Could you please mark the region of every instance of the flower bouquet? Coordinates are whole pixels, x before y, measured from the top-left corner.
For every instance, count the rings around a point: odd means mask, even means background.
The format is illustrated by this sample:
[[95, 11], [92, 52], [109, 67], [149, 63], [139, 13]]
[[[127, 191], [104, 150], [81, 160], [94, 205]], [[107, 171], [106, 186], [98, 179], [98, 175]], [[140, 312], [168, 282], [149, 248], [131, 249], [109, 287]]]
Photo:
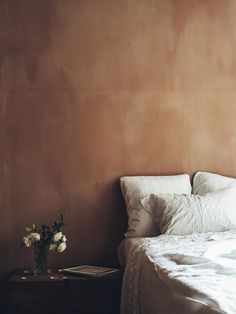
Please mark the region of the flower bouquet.
[[25, 230], [27, 234], [23, 237], [23, 241], [22, 246], [26, 244], [26, 247], [34, 247], [34, 255], [36, 267], [35, 271], [36, 273], [41, 272], [48, 272], [47, 266], [47, 262], [48, 254], [49, 250], [54, 251], [61, 253], [66, 249], [66, 236], [62, 233], [61, 229], [65, 227], [66, 225], [64, 221], [63, 215], [60, 215], [59, 222], [54, 222], [51, 228], [43, 224], [39, 230], [34, 224], [30, 227], [26, 227]]

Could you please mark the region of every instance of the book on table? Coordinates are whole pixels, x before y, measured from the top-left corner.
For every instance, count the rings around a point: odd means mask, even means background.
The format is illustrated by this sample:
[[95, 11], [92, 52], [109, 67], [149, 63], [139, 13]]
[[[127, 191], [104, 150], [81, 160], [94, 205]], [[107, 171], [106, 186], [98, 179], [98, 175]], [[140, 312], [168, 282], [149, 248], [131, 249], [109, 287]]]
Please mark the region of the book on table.
[[104, 267], [96, 266], [84, 265], [80, 265], [82, 266], [78, 266], [69, 268], [59, 269], [59, 272], [68, 273], [68, 274], [85, 276], [92, 277], [100, 277], [107, 276], [111, 275], [120, 271], [120, 269]]

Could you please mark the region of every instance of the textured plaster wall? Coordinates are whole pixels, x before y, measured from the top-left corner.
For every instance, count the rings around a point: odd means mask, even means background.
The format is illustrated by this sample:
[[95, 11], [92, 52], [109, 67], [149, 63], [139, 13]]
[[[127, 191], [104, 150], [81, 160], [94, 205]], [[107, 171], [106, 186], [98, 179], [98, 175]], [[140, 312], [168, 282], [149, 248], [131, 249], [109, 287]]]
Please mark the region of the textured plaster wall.
[[76, 0], [7, 0], [0, 0], [0, 208], [1, 216], [0, 239], [0, 271], [4, 272], [16, 267], [33, 266], [32, 251], [19, 247], [24, 226], [33, 223], [51, 223], [62, 211], [69, 223], [66, 232], [68, 236], [68, 250], [61, 255], [51, 254], [50, 266], [67, 266], [84, 263], [113, 265], [116, 261], [116, 249], [126, 225], [126, 217], [117, 179], [122, 175], [192, 173], [199, 169], [219, 172], [226, 175], [236, 176], [236, 23], [235, 15], [236, 5], [235, 0]]

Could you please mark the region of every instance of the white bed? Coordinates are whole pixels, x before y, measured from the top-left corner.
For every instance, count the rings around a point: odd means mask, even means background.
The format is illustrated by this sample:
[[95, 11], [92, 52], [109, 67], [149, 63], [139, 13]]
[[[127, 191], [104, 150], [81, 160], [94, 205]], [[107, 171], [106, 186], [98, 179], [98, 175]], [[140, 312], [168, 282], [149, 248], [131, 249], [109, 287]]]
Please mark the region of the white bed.
[[219, 313], [236, 314], [236, 179], [205, 172], [197, 172], [194, 177], [192, 186], [188, 175], [145, 177], [121, 177], [121, 186], [126, 205], [128, 217], [128, 228], [125, 239], [119, 248], [119, 254], [121, 265], [126, 266], [123, 281], [121, 309], [121, 314], [210, 314]]
[[141, 238], [133, 240], [129, 239], [124, 241], [119, 250], [120, 258], [126, 256], [126, 268], [123, 282], [121, 312], [123, 314], [158, 314], [221, 313], [236, 314], [236, 231], [227, 231], [229, 232], [206, 233], [183, 236], [169, 235], [163, 235], [152, 238]]

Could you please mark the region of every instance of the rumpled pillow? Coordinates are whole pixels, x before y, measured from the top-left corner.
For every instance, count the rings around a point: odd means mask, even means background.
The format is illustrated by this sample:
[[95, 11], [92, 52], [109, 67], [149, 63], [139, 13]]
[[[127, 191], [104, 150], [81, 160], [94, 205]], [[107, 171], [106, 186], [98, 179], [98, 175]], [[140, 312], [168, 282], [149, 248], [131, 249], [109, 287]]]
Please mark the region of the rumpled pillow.
[[195, 174], [193, 181], [193, 194], [197, 194], [202, 195], [206, 193], [215, 191], [233, 186], [236, 186], [236, 179], [234, 178], [224, 176], [217, 174], [206, 172], [200, 172], [200, 171]]
[[202, 195], [188, 195], [166, 194], [152, 194], [142, 199], [142, 205], [152, 217], [162, 234], [181, 235], [191, 234], [195, 233], [216, 232], [224, 231], [236, 228], [236, 187], [231, 187], [233, 188], [224, 189]]
[[164, 193], [191, 194], [191, 186], [190, 179], [188, 174], [181, 174], [183, 175], [165, 176], [125, 176], [120, 179], [122, 193], [125, 201], [128, 215], [128, 229], [125, 235], [127, 238], [136, 237], [155, 236], [159, 234], [158, 230], [155, 223], [149, 213], [145, 211], [141, 203], [141, 198], [152, 193]]

